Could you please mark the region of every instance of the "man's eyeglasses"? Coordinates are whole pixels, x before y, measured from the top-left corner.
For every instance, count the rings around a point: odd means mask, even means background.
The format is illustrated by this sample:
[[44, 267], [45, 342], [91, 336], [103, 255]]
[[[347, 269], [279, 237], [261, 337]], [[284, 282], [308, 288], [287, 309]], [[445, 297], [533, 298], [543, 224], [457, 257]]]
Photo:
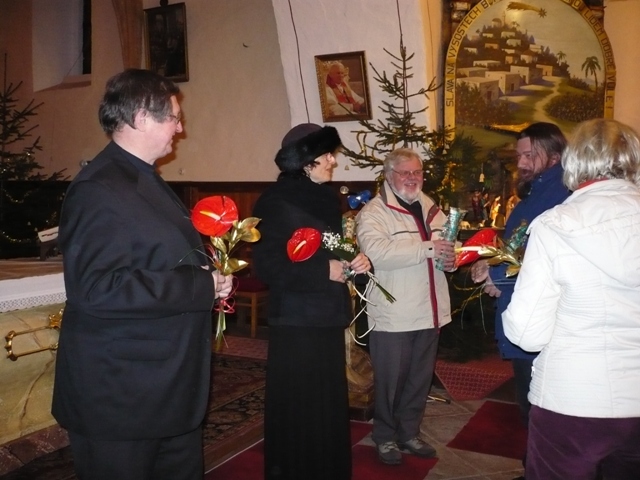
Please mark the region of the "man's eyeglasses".
[[405, 171], [398, 171], [394, 169], [390, 169], [395, 173], [402, 179], [406, 179], [412, 176], [417, 177], [422, 177], [423, 175], [423, 170]]
[[176, 124], [180, 123], [182, 118], [182, 113], [180, 112], [179, 111], [177, 115], [172, 114], [168, 114], [167, 116], [175, 121]]

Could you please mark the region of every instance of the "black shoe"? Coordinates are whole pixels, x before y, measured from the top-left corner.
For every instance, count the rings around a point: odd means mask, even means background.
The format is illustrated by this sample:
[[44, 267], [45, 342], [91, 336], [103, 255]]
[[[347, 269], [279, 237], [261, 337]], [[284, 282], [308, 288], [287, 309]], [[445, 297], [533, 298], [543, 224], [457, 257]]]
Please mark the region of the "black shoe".
[[434, 447], [417, 437], [402, 443], [397, 443], [401, 450], [407, 450], [414, 455], [426, 458], [432, 458], [436, 457], [437, 453]]
[[391, 441], [377, 445], [377, 449], [378, 457], [382, 463], [389, 465], [400, 465], [402, 462], [402, 455], [398, 448], [397, 442]]

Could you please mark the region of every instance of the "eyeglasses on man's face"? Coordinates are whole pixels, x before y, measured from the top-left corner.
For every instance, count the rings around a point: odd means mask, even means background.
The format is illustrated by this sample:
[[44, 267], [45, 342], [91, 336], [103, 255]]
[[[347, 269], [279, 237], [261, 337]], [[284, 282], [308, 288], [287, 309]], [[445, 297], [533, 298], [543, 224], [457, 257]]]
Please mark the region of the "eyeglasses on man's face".
[[417, 177], [421, 178], [423, 175], [423, 170], [403, 171], [399, 171], [392, 168], [391, 170], [395, 173], [402, 179], [406, 179], [410, 177]]
[[172, 114], [168, 114], [167, 117], [172, 119], [177, 125], [182, 119], [182, 113], [178, 111], [177, 115]]

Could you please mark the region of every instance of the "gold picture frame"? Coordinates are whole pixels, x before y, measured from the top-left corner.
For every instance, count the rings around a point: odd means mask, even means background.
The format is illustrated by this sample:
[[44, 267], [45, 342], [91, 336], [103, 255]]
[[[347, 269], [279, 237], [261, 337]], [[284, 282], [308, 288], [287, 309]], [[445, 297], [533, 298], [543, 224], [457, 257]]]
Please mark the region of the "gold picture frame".
[[164, 76], [176, 82], [185, 82], [189, 80], [186, 20], [186, 7], [184, 2], [170, 5], [147, 9], [144, 10], [146, 62], [148, 69]]
[[365, 55], [364, 50], [344, 53], [339, 53], [315, 56], [315, 61], [319, 93], [324, 123], [331, 122], [368, 120], [372, 118]]

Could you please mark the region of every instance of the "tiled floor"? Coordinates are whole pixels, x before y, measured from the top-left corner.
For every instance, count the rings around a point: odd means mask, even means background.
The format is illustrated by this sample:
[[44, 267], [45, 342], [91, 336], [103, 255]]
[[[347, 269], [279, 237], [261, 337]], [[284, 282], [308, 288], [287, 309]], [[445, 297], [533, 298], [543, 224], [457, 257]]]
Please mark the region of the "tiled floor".
[[[483, 454], [451, 448], [446, 445], [455, 437], [487, 399], [467, 401], [460, 402], [453, 400], [449, 403], [443, 403], [429, 400], [421, 426], [421, 436], [437, 449], [438, 461], [423, 480], [511, 480], [524, 474], [521, 462], [510, 458]], [[508, 383], [491, 395], [491, 400], [504, 401], [504, 397], [509, 395], [513, 388], [512, 384]], [[446, 391], [440, 387], [434, 386], [431, 391], [431, 395], [443, 398], [448, 398]], [[359, 443], [375, 446], [369, 436]]]
[[[448, 443], [452, 440], [487, 399], [505, 402], [512, 402], [514, 397], [513, 382], [509, 381], [487, 396], [486, 400], [458, 401], [452, 400], [448, 403], [429, 400], [421, 426], [422, 436], [438, 450], [438, 461], [424, 480], [510, 480], [523, 474], [521, 462], [510, 458], [481, 454], [447, 447]], [[248, 326], [238, 326], [233, 321], [229, 324], [226, 336], [228, 344], [226, 353], [230, 355], [248, 353], [247, 349], [251, 350], [251, 356], [257, 358], [266, 358], [268, 332], [265, 326], [259, 327], [257, 337], [263, 340], [252, 343], [248, 338]], [[436, 384], [431, 391], [432, 395], [446, 399], [450, 398], [445, 389]], [[66, 478], [53, 466], [50, 473], [53, 475], [46, 480], [55, 480]], [[64, 459], [59, 460], [64, 463]]]
[[[486, 400], [474, 400], [472, 401], [453, 401], [449, 404], [437, 402], [429, 402], [427, 406], [421, 427], [421, 432], [424, 438], [437, 449], [439, 460], [424, 480], [452, 480], [457, 479], [480, 480], [510, 480], [524, 474], [521, 461], [508, 458], [471, 452], [450, 448], [446, 446], [457, 434]], [[492, 399], [502, 401], [511, 400], [513, 393], [513, 382], [509, 382], [489, 396]], [[440, 393], [443, 397], [447, 397], [446, 391], [434, 386], [432, 393]]]
[[[438, 462], [431, 470], [424, 480], [511, 480], [524, 474], [521, 461], [508, 458], [460, 450], [447, 447], [447, 445], [457, 434], [487, 399], [506, 402], [514, 402], [514, 387], [512, 379], [506, 383], [482, 400], [452, 401], [445, 403], [429, 400], [421, 426], [421, 432], [424, 439], [434, 446], [438, 452]], [[231, 322], [227, 333], [234, 336], [248, 336], [248, 325], [237, 325]], [[447, 399], [451, 399], [445, 389], [435, 384], [431, 392], [433, 396]], [[262, 322], [258, 329], [257, 338], [268, 339], [268, 330]]]

